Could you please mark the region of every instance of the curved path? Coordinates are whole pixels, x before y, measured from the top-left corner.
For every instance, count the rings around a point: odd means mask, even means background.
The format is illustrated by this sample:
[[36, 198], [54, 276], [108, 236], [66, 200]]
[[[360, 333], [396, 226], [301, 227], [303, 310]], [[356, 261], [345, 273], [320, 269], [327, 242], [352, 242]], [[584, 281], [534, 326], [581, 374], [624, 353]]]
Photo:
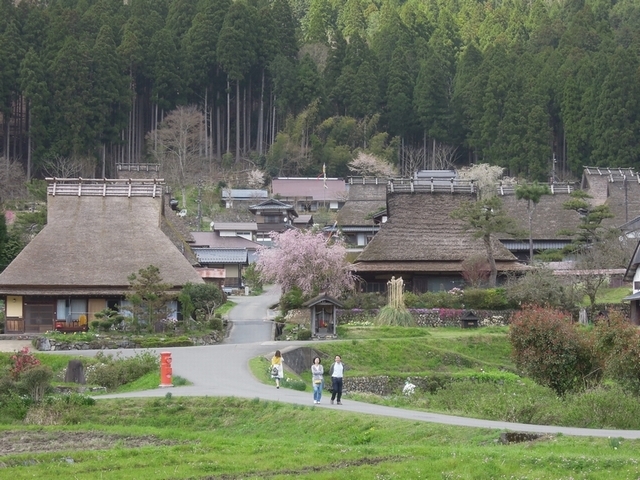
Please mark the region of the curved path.
[[[231, 396], [284, 402], [326, 409], [338, 409], [356, 413], [377, 415], [458, 426], [553, 434], [558, 433], [574, 436], [617, 437], [632, 439], [640, 438], [640, 430], [590, 429], [513, 423], [469, 418], [395, 408], [353, 401], [347, 398], [343, 405], [329, 405], [329, 399], [324, 395], [321, 405], [313, 405], [312, 392], [304, 392], [267, 385], [258, 382], [249, 370], [248, 360], [260, 355], [270, 355], [275, 349], [297, 345], [309, 346], [309, 342], [279, 342], [267, 340], [271, 335], [273, 313], [268, 309], [279, 299], [279, 289], [271, 286], [263, 295], [256, 297], [232, 297], [239, 304], [231, 311], [230, 318], [234, 323], [227, 342], [219, 345], [162, 349], [172, 353], [173, 374], [188, 379], [194, 385], [174, 388], [165, 388], [121, 394], [102, 395], [95, 398], [146, 397], [164, 397], [168, 391], [174, 396]], [[67, 353], [94, 356], [96, 351], [72, 351]], [[135, 350], [120, 350], [121, 354], [126, 356], [135, 354]]]

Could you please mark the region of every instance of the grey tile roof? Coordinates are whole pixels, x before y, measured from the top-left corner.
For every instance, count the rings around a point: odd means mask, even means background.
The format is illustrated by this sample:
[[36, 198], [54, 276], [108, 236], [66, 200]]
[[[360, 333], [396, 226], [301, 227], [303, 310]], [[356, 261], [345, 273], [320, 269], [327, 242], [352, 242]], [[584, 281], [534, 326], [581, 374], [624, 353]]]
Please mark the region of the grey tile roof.
[[242, 264], [247, 263], [248, 257], [247, 249], [231, 249], [209, 248], [194, 248], [194, 252], [201, 264]]
[[214, 231], [257, 231], [257, 226], [256, 222], [214, 222], [213, 227]]

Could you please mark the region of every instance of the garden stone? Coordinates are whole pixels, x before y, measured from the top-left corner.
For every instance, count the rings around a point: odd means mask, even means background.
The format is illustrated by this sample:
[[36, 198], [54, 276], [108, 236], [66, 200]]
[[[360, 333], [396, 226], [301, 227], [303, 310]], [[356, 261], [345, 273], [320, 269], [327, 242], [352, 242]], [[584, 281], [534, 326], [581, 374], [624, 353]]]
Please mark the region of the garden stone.
[[86, 383], [83, 364], [81, 360], [69, 360], [65, 375], [65, 382], [82, 384]]
[[42, 337], [38, 339], [36, 348], [41, 351], [51, 351], [52, 349], [51, 343], [47, 337]]

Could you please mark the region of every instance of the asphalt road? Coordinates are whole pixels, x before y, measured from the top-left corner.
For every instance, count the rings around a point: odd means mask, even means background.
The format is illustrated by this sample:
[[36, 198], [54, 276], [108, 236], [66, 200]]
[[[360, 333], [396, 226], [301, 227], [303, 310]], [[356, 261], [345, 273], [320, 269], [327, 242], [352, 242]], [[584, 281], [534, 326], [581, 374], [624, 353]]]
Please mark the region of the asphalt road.
[[[353, 401], [346, 397], [341, 406], [329, 404], [329, 399], [325, 394], [320, 405], [313, 405], [312, 392], [302, 392], [284, 388], [276, 389], [274, 385], [266, 385], [258, 382], [249, 370], [248, 360], [260, 355], [271, 356], [275, 350], [298, 345], [310, 346], [310, 342], [276, 342], [271, 339], [271, 323], [268, 319], [275, 314], [268, 309], [275, 303], [279, 295], [277, 288], [271, 288], [259, 297], [232, 297], [238, 304], [231, 312], [230, 318], [235, 322], [226, 343], [211, 346], [164, 348], [172, 354], [173, 374], [186, 378], [194, 384], [189, 386], [161, 388], [145, 391], [96, 396], [96, 398], [147, 397], [163, 397], [170, 391], [174, 397], [185, 396], [226, 396], [284, 402], [331, 410], [343, 410], [355, 413], [401, 418], [410, 420], [468, 427], [552, 434], [560, 433], [572, 436], [617, 437], [632, 439], [640, 438], [640, 430], [591, 429], [511, 423], [453, 416], [388, 407]], [[63, 353], [95, 355], [96, 351], [74, 351]], [[125, 356], [136, 354], [136, 350], [123, 350], [119, 353]], [[345, 359], [348, 364], [348, 349], [345, 349]]]

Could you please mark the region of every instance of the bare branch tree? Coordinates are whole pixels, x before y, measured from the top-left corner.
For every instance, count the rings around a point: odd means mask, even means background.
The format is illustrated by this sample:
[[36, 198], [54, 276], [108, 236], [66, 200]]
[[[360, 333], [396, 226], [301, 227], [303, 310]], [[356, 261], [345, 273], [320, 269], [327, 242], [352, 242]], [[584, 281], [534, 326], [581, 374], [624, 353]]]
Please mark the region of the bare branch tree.
[[403, 156], [400, 163], [401, 167], [400, 175], [405, 178], [409, 178], [413, 177], [415, 173], [423, 168], [424, 160], [424, 148], [408, 147], [403, 148]]
[[454, 167], [457, 156], [458, 146], [449, 145], [444, 143], [436, 142], [435, 147], [432, 152], [431, 159], [431, 168], [435, 170], [444, 170], [453, 169]]
[[0, 200], [3, 201], [23, 197], [26, 193], [26, 177], [23, 168], [19, 161], [11, 160], [7, 159], [5, 164], [0, 169]]
[[58, 155], [54, 155], [53, 157], [43, 162], [42, 168], [47, 176], [61, 178], [76, 178], [82, 176], [83, 164], [82, 159], [77, 157], [69, 157]]
[[181, 106], [167, 115], [156, 131], [150, 132], [147, 138], [149, 144], [153, 146], [153, 138], [157, 141], [155, 148], [152, 148], [152, 153], [156, 161], [162, 165], [164, 175], [170, 182], [174, 182], [182, 191], [183, 208], [186, 207], [186, 196], [185, 187], [194, 176], [199, 162], [201, 149], [201, 126], [204, 121], [204, 117], [201, 111], [195, 106]]

